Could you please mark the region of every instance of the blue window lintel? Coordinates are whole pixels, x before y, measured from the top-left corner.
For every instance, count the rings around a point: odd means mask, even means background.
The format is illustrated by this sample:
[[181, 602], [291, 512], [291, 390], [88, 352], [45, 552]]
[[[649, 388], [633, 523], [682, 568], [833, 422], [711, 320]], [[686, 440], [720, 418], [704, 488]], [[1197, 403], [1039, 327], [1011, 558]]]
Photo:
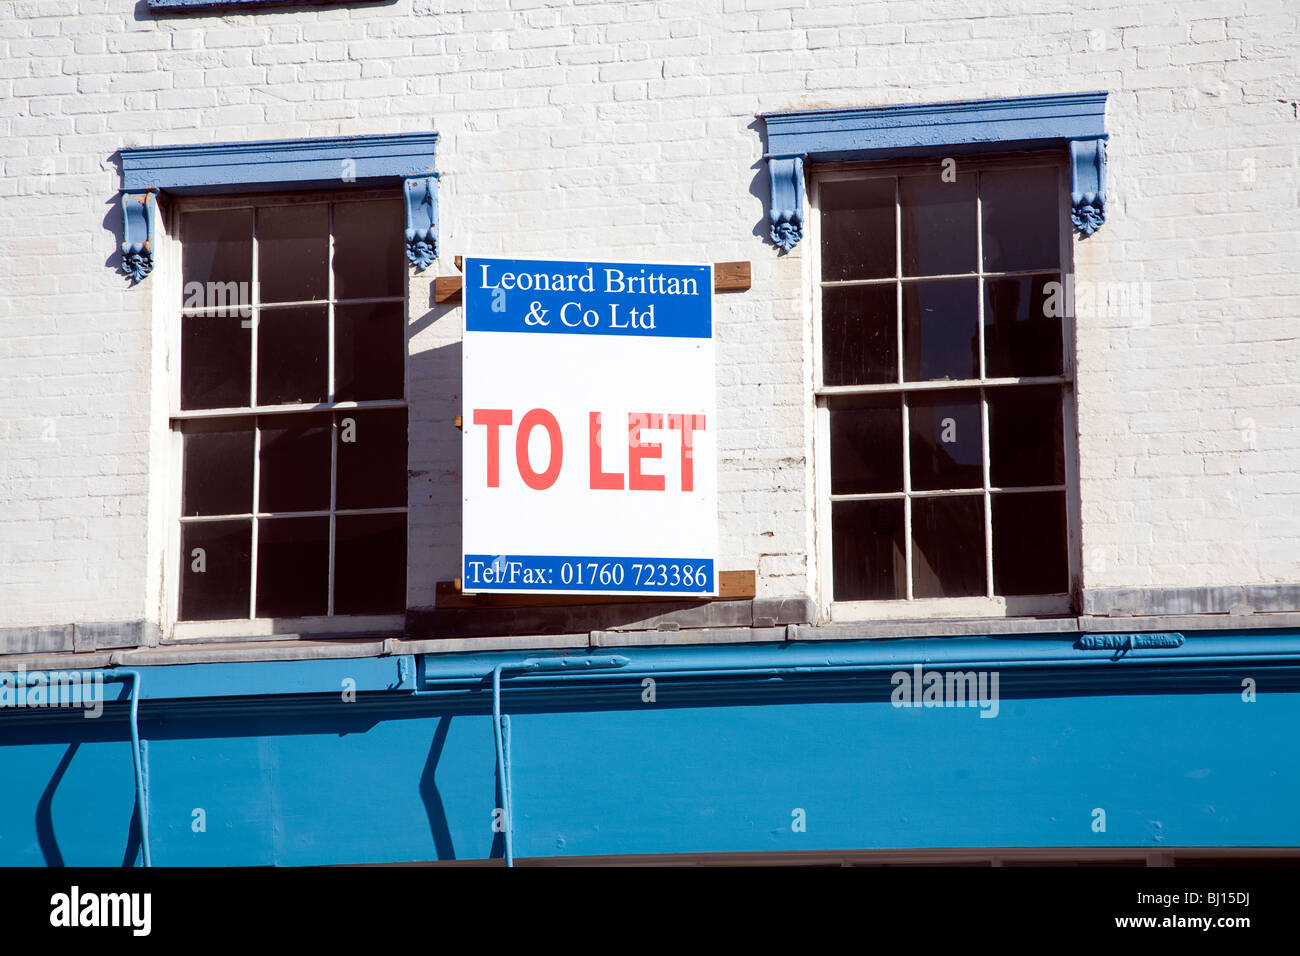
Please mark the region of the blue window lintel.
[[884, 159], [903, 156], [954, 155], [1029, 148], [1068, 147], [1071, 160], [1071, 203], [1073, 224], [1084, 235], [1091, 235], [1105, 219], [1105, 91], [937, 103], [760, 113], [767, 131], [767, 158], [771, 187], [770, 223], [772, 241], [787, 252], [803, 237], [803, 166], [806, 161], [825, 162]]
[[153, 232], [152, 197], [159, 191], [184, 195], [286, 189], [329, 188], [403, 183], [406, 208], [406, 256], [419, 270], [429, 266], [437, 254], [437, 173], [435, 169], [436, 131], [416, 133], [121, 148], [120, 152], [124, 217], [123, 270], [137, 283], [151, 272]]

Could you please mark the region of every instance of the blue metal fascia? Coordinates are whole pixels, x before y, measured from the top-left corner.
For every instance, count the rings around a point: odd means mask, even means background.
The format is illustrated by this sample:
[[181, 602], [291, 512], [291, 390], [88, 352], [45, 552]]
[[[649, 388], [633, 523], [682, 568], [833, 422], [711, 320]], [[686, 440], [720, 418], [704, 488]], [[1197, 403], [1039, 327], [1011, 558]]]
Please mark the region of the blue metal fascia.
[[[149, 820], [147, 796], [147, 756], [139, 731], [139, 703], [141, 695], [142, 678], [140, 672], [134, 669], [116, 669], [104, 671], [57, 671], [39, 670], [12, 672], [4, 672], [7, 683], [30, 686], [34, 678], [39, 675], [78, 673], [99, 675], [105, 684], [119, 684], [130, 681], [129, 691], [119, 687], [119, 701], [124, 695], [129, 703], [129, 724], [134, 785], [135, 789], [135, 818], [140, 831], [142, 863], [145, 868], [152, 867], [149, 837]], [[107, 695], [103, 694], [102, 700], [107, 703]]]
[[[1040, 669], [1046, 672], [1069, 672], [1071, 684], [1092, 680], [1103, 690], [1119, 666], [1158, 666], [1175, 684], [1185, 665], [1208, 664], [1237, 665], [1300, 664], [1300, 632], [1246, 630], [1182, 634], [1090, 635], [952, 637], [819, 641], [802, 639], [783, 643], [602, 648], [570, 651], [498, 651], [292, 661], [262, 661], [182, 665], [133, 665], [148, 676], [139, 695], [145, 701], [333, 695], [350, 688], [358, 693], [395, 692], [405, 696], [437, 689], [457, 689], [490, 695], [493, 671], [513, 686], [567, 688], [584, 681], [640, 679], [644, 676], [746, 677], [775, 673], [810, 676], [860, 670], [891, 670], [919, 664], [987, 669]], [[111, 700], [129, 700], [128, 688], [119, 686]]]
[[[1086, 647], [1077, 635], [1045, 637], [999, 636], [976, 637], [875, 639], [859, 641], [797, 641], [775, 644], [618, 648], [618, 654], [628, 660], [617, 672], [588, 672], [579, 666], [561, 670], [523, 667], [523, 660], [570, 660], [576, 663], [588, 657], [608, 657], [608, 649], [514, 655], [522, 672], [509, 678], [512, 683], [542, 684], [587, 679], [629, 678], [642, 675], [715, 675], [775, 672], [812, 674], [840, 669], [892, 669], [917, 664], [963, 666], [988, 669], [1023, 667], [1066, 668], [1095, 673], [1100, 683], [1116, 664], [1277, 663], [1300, 663], [1300, 635], [1294, 631], [1278, 632], [1237, 631], [1186, 636], [1175, 646], [1148, 640], [1121, 641], [1126, 647]], [[429, 654], [419, 657], [419, 684], [423, 688], [485, 681], [510, 653], [503, 652], [453, 654]]]
[[429, 131], [399, 134], [121, 148], [122, 190], [162, 189], [182, 193], [223, 187], [348, 185], [392, 182], [434, 175], [437, 132]]
[[[140, 699], [150, 701], [207, 698], [238, 698], [324, 694], [338, 694], [347, 689], [358, 693], [387, 691], [410, 691], [414, 689], [414, 659], [409, 655], [384, 657], [288, 661], [265, 661], [180, 665], [135, 665], [134, 670], [149, 675], [141, 687]], [[107, 679], [125, 670], [104, 670]], [[129, 696], [123, 689], [116, 700], [126, 700]], [[66, 669], [73, 669], [74, 661]]]

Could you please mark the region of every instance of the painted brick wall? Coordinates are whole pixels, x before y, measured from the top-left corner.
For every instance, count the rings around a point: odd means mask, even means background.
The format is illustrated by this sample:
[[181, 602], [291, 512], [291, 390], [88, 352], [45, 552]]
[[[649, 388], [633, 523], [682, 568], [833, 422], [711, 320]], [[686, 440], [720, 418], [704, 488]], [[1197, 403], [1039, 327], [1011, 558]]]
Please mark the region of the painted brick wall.
[[[134, 289], [111, 266], [120, 237], [115, 150], [127, 146], [438, 129], [444, 254], [579, 255], [753, 261], [753, 290], [718, 299], [721, 567], [758, 569], [761, 596], [804, 595], [814, 588], [807, 247], [781, 257], [764, 241], [765, 183], [758, 111], [1109, 89], [1110, 220], [1096, 236], [1075, 246], [1080, 280], [1142, 284], [1142, 305], [1079, 316], [1078, 340], [1084, 569], [1088, 587], [1300, 583], [1300, 151], [1300, 8], [1288, 0], [1115, 3], [1102, 0], [972, 0], [961, 4], [872, 0], [677, 0], [660, 3], [562, 0], [397, 0], [389, 5], [154, 17], [140, 0], [11, 0], [0, 18], [0, 626], [158, 617], [161, 560], [158, 323], [168, 321], [147, 281]], [[430, 603], [434, 581], [457, 574], [459, 512], [459, 310], [432, 305], [431, 276], [411, 280], [412, 373], [410, 603]]]

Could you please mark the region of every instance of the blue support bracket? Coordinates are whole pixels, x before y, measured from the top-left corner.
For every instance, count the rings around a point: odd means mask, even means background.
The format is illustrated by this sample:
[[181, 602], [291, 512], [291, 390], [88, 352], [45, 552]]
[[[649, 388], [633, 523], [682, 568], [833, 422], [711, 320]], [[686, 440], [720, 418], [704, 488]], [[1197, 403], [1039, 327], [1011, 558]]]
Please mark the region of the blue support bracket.
[[136, 283], [141, 281], [154, 269], [153, 244], [155, 233], [156, 189], [124, 190], [121, 199], [124, 221], [124, 240], [121, 247], [121, 269]]
[[789, 252], [803, 237], [804, 207], [804, 164], [802, 156], [789, 157], [769, 157], [768, 162], [771, 196], [769, 211], [771, 240], [784, 252]]
[[1089, 140], [1072, 140], [1069, 144], [1071, 163], [1071, 220], [1076, 230], [1084, 237], [1091, 236], [1105, 221], [1106, 161], [1106, 143], [1103, 137]]
[[418, 178], [407, 178], [404, 183], [404, 193], [406, 209], [406, 255], [418, 272], [428, 267], [438, 255], [437, 240], [438, 219], [437, 190], [438, 173]]

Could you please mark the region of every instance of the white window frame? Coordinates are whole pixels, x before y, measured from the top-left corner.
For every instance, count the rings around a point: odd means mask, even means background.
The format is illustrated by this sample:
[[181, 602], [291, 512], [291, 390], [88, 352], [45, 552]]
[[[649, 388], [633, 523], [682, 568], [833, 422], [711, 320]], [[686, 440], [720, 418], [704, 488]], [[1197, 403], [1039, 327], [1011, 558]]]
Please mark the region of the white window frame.
[[[400, 634], [404, 629], [405, 613], [374, 615], [328, 615], [286, 618], [254, 617], [256, 601], [258, 519], [277, 514], [263, 511], [220, 518], [251, 518], [250, 617], [186, 622], [179, 619], [179, 594], [182, 575], [181, 525], [197, 519], [182, 519], [183, 445], [179, 422], [240, 416], [283, 415], [389, 408], [409, 408], [410, 382], [410, 271], [403, 266], [403, 398], [396, 399], [260, 406], [232, 409], [181, 410], [181, 350], [182, 252], [181, 215], [185, 212], [278, 205], [333, 203], [355, 200], [402, 199], [401, 188], [286, 192], [248, 192], [232, 195], [176, 198], [158, 216], [164, 221], [167, 251], [155, 269], [154, 314], [162, 316], [167, 390], [165, 429], [167, 436], [165, 540], [166, 544], [162, 596], [164, 641], [211, 641], [235, 638], [272, 640], [305, 634]], [[309, 303], [327, 306], [329, 329], [327, 369], [329, 397], [334, 395], [335, 300], [333, 267], [328, 270], [328, 297]], [[337, 439], [331, 451], [331, 505], [328, 512], [300, 513], [330, 515], [329, 592], [330, 611], [333, 603], [335, 497], [337, 480]], [[250, 377], [250, 389], [256, 389], [258, 268], [256, 228], [254, 224], [252, 285], [254, 294]], [[404, 565], [410, 578], [409, 497], [406, 506], [368, 509], [349, 509], [347, 513], [407, 514], [408, 540]], [[259, 430], [255, 430], [253, 503], [257, 508], [257, 473], [260, 466]], [[333, 262], [333, 209], [330, 205], [329, 262]], [[398, 301], [395, 296], [345, 302]]]
[[[859, 285], [821, 282], [820, 186], [827, 182], [941, 172], [941, 158], [809, 165], [808, 174], [808, 231], [812, 324], [811, 344], [814, 411], [814, 576], [820, 620], [844, 621], [1068, 615], [1076, 605], [1081, 579], [1081, 554], [1076, 400], [1075, 321], [1070, 308], [1062, 318], [1062, 372], [1060, 376], [991, 379], [984, 377], [984, 277], [1003, 275], [983, 271], [981, 200], [977, 191], [977, 272], [963, 275], [980, 277], [978, 327], [981, 378], [952, 381], [903, 382], [903, 335], [901, 307], [896, 308], [899, 384], [823, 387], [822, 290], [826, 285]], [[968, 494], [982, 490], [984, 502], [986, 590], [985, 596], [834, 601], [831, 507], [830, 417], [828, 398], [847, 395], [896, 395], [909, 391], [937, 391], [980, 389], [983, 450], [983, 477], [981, 489], [916, 493], [910, 487], [909, 425], [904, 404], [903, 431], [904, 490], [900, 493], [835, 496], [836, 501], [849, 498], [897, 499]], [[984, 387], [1013, 384], [1060, 384], [1062, 388], [1062, 434], [1065, 482], [1050, 489], [1065, 491], [1069, 590], [1058, 594], [1014, 596], [993, 595], [992, 532], [988, 408]], [[956, 158], [958, 177], [982, 170], [1002, 168], [1054, 167], [1058, 176], [1059, 270], [1064, 283], [1074, 270], [1067, 156], [1049, 150]], [[904, 538], [907, 592], [911, 594], [913, 571], [910, 508], [905, 507]], [[902, 279], [901, 218], [895, 193], [895, 276], [884, 281], [897, 283]], [[1039, 274], [1050, 270], [1038, 269], [1005, 274]], [[1016, 488], [1015, 493], [1046, 489]]]

